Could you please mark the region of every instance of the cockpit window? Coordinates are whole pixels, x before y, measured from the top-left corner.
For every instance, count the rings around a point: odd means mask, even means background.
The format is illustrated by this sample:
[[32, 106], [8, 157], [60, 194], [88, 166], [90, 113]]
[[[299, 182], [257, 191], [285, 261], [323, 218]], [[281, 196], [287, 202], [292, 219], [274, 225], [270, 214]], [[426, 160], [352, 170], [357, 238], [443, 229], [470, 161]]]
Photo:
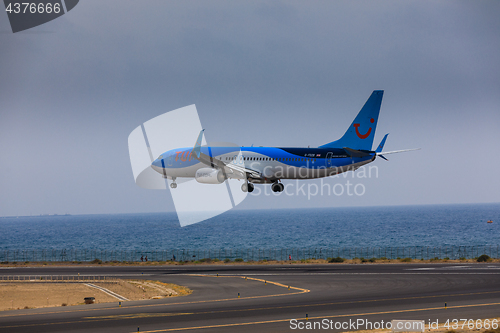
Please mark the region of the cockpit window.
[[163, 156], [161, 155], [157, 158], [161, 160], [162, 158], [163, 160]]

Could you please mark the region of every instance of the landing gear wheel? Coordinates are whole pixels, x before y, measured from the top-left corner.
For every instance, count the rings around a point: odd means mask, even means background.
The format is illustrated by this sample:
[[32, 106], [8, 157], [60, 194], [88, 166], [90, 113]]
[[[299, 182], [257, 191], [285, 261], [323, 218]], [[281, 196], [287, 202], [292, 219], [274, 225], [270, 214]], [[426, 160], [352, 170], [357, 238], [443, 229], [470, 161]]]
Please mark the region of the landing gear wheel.
[[174, 182], [170, 184], [170, 187], [173, 189], [175, 189], [177, 186], [178, 185]]
[[252, 183], [248, 183], [248, 184], [247, 188], [248, 186], [248, 191], [249, 193], [253, 192], [254, 188], [254, 185]]
[[275, 192], [280, 192], [284, 189], [282, 189], [282, 184], [278, 183], [273, 183], [271, 186], [272, 191]]
[[248, 192], [248, 182], [247, 184], [246, 182], [242, 184], [241, 189], [243, 192]]
[[279, 192], [283, 192], [284, 190], [284, 186], [281, 182], [279, 185], [280, 185], [280, 189]]

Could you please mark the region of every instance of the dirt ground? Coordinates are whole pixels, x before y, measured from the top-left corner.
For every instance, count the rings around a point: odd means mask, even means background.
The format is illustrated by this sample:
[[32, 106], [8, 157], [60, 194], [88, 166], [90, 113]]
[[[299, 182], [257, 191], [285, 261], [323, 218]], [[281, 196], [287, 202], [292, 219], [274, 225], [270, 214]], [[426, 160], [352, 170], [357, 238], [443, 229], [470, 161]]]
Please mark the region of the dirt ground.
[[125, 281], [121, 280], [117, 282], [105, 282], [93, 283], [94, 284], [106, 288], [130, 300], [151, 299], [186, 295], [191, 293], [191, 289], [177, 285], [164, 283], [157, 281], [131, 280]]
[[[70, 283], [32, 282], [0, 282], [0, 311], [6, 310], [32, 308], [64, 306], [83, 304], [85, 297], [94, 297], [96, 303], [116, 302], [120, 301], [114, 297], [107, 294], [100, 290], [85, 285], [85, 283]], [[116, 293], [130, 300], [138, 300], [167, 297], [182, 296], [191, 293], [190, 289], [181, 286], [154, 281], [150, 281], [118, 280], [119, 281], [107, 282], [91, 283], [107, 289]]]

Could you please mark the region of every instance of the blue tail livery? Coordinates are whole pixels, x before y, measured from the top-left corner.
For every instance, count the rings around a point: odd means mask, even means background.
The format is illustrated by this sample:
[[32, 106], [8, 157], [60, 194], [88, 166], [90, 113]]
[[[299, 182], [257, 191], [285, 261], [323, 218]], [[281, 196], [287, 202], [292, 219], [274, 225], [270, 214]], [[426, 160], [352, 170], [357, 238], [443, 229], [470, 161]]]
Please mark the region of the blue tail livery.
[[351, 125], [340, 139], [321, 146], [318, 148], [341, 148], [348, 147], [352, 149], [363, 150], [371, 150], [374, 138], [380, 110], [383, 94], [383, 90], [375, 90], [371, 95]]

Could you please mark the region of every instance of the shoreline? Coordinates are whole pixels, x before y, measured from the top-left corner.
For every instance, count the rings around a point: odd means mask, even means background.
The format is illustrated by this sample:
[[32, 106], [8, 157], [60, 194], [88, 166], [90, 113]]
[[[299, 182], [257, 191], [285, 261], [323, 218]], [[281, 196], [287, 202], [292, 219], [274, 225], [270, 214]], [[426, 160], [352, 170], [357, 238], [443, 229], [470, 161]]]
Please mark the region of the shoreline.
[[190, 266], [217, 265], [227, 266], [228, 265], [246, 266], [251, 265], [289, 265], [293, 264], [298, 265], [345, 265], [360, 264], [367, 265], [390, 264], [471, 264], [500, 263], [500, 259], [487, 258], [483, 261], [479, 261], [478, 258], [470, 259], [456, 259], [452, 260], [442, 259], [424, 259], [426, 260], [405, 258], [397, 259], [382, 259], [372, 258], [368, 259], [364, 258], [347, 259], [336, 257], [338, 258], [328, 258], [331, 260], [319, 259], [285, 260], [287, 261], [265, 260], [255, 261], [231, 260], [205, 259], [190, 261], [150, 261], [146, 262], [124, 261], [108, 261], [104, 262], [98, 259], [91, 261], [57, 261], [35, 262], [0, 262], [0, 268], [17, 267], [72, 266], [78, 266], [82, 267], [87, 266], [91, 267], [106, 266], [167, 266], [186, 265]]

